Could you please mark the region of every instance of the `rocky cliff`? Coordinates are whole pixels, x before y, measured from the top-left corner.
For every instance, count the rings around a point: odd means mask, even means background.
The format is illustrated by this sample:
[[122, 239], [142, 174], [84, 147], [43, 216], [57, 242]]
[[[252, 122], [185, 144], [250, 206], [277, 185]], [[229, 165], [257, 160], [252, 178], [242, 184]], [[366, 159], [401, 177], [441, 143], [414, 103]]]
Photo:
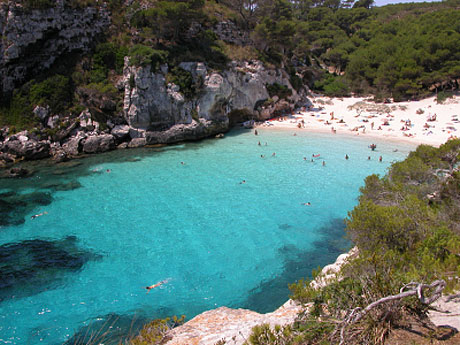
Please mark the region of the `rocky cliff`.
[[[292, 111], [296, 105], [306, 102], [291, 86], [287, 73], [283, 69], [267, 68], [259, 61], [245, 62], [233, 62], [223, 71], [208, 70], [207, 66], [200, 62], [181, 63], [179, 67], [191, 76], [196, 87], [195, 95], [187, 97], [180, 86], [168, 81], [170, 73], [166, 64], [157, 71], [152, 71], [152, 66], [142, 67], [131, 66], [127, 57], [123, 77], [118, 86], [124, 89], [123, 117], [109, 120], [103, 124], [98, 123], [87, 109], [76, 118], [64, 117], [50, 114], [46, 108], [36, 106], [34, 113], [41, 119], [43, 129], [54, 129], [55, 133], [44, 140], [36, 133], [24, 132], [8, 135], [7, 131], [0, 132], [0, 139], [4, 141], [0, 146], [0, 160], [13, 162], [17, 158], [38, 159], [54, 156], [59, 159], [64, 159], [84, 153], [94, 153], [107, 151], [119, 147], [136, 147], [155, 144], [165, 144], [188, 140], [195, 140], [215, 135], [227, 131], [233, 123], [249, 120], [263, 120], [277, 113], [281, 114]], [[290, 95], [281, 99], [275, 95], [270, 96], [268, 89], [272, 84], [287, 90]]]
[[26, 8], [22, 1], [8, 1], [0, 4], [0, 94], [11, 92], [15, 86], [22, 82], [27, 78], [47, 69], [59, 58], [71, 53], [80, 52], [88, 52], [95, 38], [107, 28], [110, 22], [109, 12], [103, 7], [68, 8], [63, 0], [57, 0], [55, 7], [39, 10]]
[[[260, 62], [232, 62], [226, 70], [220, 72], [208, 70], [204, 63], [196, 62], [181, 63], [179, 67], [191, 75], [194, 83], [198, 88], [193, 98], [187, 99], [179, 86], [168, 82], [168, 66], [164, 65], [157, 71], [152, 71], [151, 67], [140, 67], [130, 66], [127, 58], [123, 81], [125, 93], [124, 102], [124, 114], [130, 129], [130, 138], [144, 138], [146, 144], [168, 143], [183, 140], [198, 139], [225, 131], [229, 129], [230, 123], [249, 119], [262, 120], [266, 119], [276, 112], [291, 111], [301, 99], [290, 83], [287, 73], [280, 69], [268, 69]], [[291, 95], [287, 100], [281, 101], [275, 96], [271, 100], [266, 86], [274, 84], [282, 85], [290, 90]]]

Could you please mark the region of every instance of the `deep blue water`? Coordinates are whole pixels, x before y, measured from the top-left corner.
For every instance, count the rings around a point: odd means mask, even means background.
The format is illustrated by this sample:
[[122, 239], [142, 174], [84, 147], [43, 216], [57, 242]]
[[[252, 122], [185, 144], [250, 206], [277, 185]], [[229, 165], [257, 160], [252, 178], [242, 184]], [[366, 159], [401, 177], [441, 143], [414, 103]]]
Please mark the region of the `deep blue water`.
[[[61, 344], [75, 336], [83, 336], [106, 322], [122, 333], [148, 319], [185, 314], [188, 319], [205, 310], [221, 306], [249, 308], [261, 312], [273, 311], [288, 299], [288, 283], [309, 275], [312, 269], [330, 263], [350, 245], [344, 237], [343, 220], [355, 205], [364, 178], [371, 173], [384, 174], [391, 161], [404, 159], [412, 146], [381, 142], [364, 138], [303, 132], [267, 130], [261, 129], [257, 137], [250, 131], [233, 131], [223, 138], [160, 148], [149, 148], [111, 152], [54, 166], [32, 163], [35, 174], [27, 179], [0, 179], [0, 344]], [[146, 294], [145, 287], [165, 279], [166, 283]], [[367, 146], [372, 142], [377, 143], [377, 151], [371, 152]], [[311, 154], [322, 154], [311, 163]], [[30, 216], [48, 212], [34, 219]]]

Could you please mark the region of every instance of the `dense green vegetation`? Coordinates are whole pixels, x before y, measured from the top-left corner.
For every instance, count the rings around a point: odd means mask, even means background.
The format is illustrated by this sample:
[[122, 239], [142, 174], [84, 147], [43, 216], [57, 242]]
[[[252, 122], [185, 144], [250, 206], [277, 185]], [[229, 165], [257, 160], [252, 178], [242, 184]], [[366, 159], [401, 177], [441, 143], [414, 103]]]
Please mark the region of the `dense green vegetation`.
[[[253, 344], [338, 344], [342, 336], [345, 344], [383, 344], [389, 333], [393, 330], [406, 325], [407, 320], [421, 317], [427, 312], [428, 306], [423, 304], [415, 297], [389, 302], [376, 308], [355, 324], [342, 324], [347, 312], [358, 307], [363, 308], [385, 296], [398, 294], [401, 288], [412, 282], [429, 284], [438, 279], [445, 279], [447, 292], [460, 287], [460, 193], [460, 173], [457, 168], [460, 157], [460, 140], [452, 140], [438, 148], [422, 145], [409, 155], [405, 161], [394, 163], [384, 178], [374, 175], [367, 177], [357, 206], [350, 213], [346, 221], [348, 234], [359, 249], [359, 255], [343, 267], [340, 275], [321, 288], [313, 288], [307, 279], [291, 285], [292, 297], [305, 305], [311, 305], [311, 309], [302, 316], [297, 324], [281, 329], [271, 330], [265, 326], [256, 327], [249, 343]], [[319, 269], [313, 276], [319, 277]]]
[[[107, 117], [118, 115], [117, 110], [96, 109], [102, 98], [111, 98], [117, 105], [123, 96], [112, 86], [122, 72], [125, 56], [131, 56], [131, 65], [150, 66], [156, 71], [161, 64], [167, 63], [172, 74], [168, 77], [180, 83], [181, 91], [188, 97], [194, 97], [194, 86], [188, 83], [186, 74], [179, 75], [178, 65], [185, 61], [205, 61], [209, 68], [222, 70], [230, 59], [259, 59], [269, 64], [285, 68], [295, 89], [299, 90], [304, 85], [331, 96], [345, 96], [352, 93], [373, 94], [379, 99], [390, 97], [399, 100], [422, 97], [433, 92], [439, 92], [443, 95], [459, 87], [460, 69], [460, 0], [452, 0], [436, 3], [406, 4], [372, 7], [372, 0], [236, 0], [180, 0], [144, 1], [141, 6], [137, 1], [127, 6], [120, 0], [109, 0], [106, 5], [112, 14], [112, 25], [105, 35], [95, 42], [92, 53], [82, 56], [75, 56], [66, 64], [65, 72], [54, 67], [44, 75], [31, 76], [60, 93], [56, 78], [68, 78], [62, 95], [55, 96], [41, 94], [30, 85], [19, 87], [10, 95], [3, 95], [0, 107], [0, 124], [24, 128], [34, 123], [31, 110], [38, 104], [49, 106], [52, 112], [64, 116], [78, 107], [92, 105], [93, 111], [102, 111]], [[239, 32], [251, 38], [244, 47], [221, 41], [214, 30], [216, 24], [223, 21], [231, 21]], [[21, 3], [25, 10], [45, 10], [55, 5], [53, 0], [28, 0]], [[95, 0], [66, 0], [66, 7], [79, 8], [98, 5]]]

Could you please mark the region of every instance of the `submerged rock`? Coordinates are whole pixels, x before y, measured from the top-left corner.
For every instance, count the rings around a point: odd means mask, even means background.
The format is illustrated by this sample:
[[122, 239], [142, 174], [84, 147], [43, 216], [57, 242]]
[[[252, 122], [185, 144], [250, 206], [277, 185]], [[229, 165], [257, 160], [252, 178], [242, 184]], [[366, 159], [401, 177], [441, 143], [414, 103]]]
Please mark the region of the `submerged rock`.
[[37, 239], [5, 244], [0, 246], [0, 301], [12, 298], [20, 298], [34, 295], [41, 292], [57, 287], [64, 276], [64, 272], [74, 272], [80, 270], [87, 261], [100, 258], [100, 256], [81, 249], [76, 245], [77, 239], [75, 236], [69, 236], [64, 239], [56, 241]]
[[0, 226], [15, 225], [21, 224], [25, 222], [25, 216], [38, 206], [42, 206], [49, 205], [52, 201], [52, 197], [50, 193], [46, 192], [37, 192], [22, 194], [11, 192], [7, 192], [5, 193], [0, 193]]
[[12, 177], [27, 177], [33, 174], [33, 172], [29, 170], [24, 168], [14, 167], [9, 170], [9, 176]]

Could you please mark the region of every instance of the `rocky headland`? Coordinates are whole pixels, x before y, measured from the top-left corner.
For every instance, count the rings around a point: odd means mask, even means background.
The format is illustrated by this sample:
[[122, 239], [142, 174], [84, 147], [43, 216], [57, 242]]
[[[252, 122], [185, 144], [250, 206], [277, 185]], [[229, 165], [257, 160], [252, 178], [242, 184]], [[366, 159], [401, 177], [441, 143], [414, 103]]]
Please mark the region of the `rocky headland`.
[[[0, 159], [5, 163], [11, 163], [19, 159], [32, 160], [52, 157], [60, 161], [82, 154], [103, 152], [117, 148], [136, 147], [158, 144], [168, 144], [190, 140], [198, 140], [225, 132], [237, 123], [249, 120], [261, 121], [267, 119], [273, 115], [291, 111], [302, 102], [306, 102], [306, 98], [299, 95], [291, 86], [287, 73], [283, 69], [267, 68], [259, 61], [245, 62], [232, 62], [226, 70], [219, 72], [208, 70], [205, 64], [198, 62], [183, 63], [179, 66], [192, 75], [195, 83], [199, 84], [199, 91], [193, 99], [187, 99], [177, 85], [167, 82], [168, 65], [162, 65], [159, 71], [152, 71], [151, 66], [143, 67], [132, 66], [126, 57], [123, 77], [117, 85], [124, 92], [122, 116], [109, 119], [104, 123], [97, 122], [86, 108], [77, 118], [59, 116], [51, 113], [47, 108], [38, 106], [33, 111], [40, 118], [42, 126], [41, 130], [20, 132], [10, 135], [8, 129], [4, 128], [0, 134]], [[288, 99], [281, 100], [276, 96], [270, 97], [266, 85], [282, 85], [292, 92]], [[41, 133], [47, 129], [54, 129], [54, 134], [43, 140]]]

